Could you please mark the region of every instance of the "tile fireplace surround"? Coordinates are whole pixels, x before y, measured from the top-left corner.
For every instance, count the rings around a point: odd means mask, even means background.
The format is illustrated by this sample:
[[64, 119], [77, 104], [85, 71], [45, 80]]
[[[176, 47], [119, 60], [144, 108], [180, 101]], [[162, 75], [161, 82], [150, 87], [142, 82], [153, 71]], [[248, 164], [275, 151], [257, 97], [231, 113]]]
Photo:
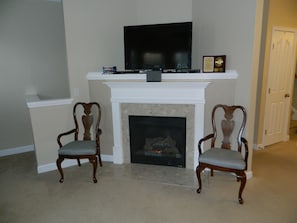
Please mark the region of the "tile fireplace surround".
[[176, 74], [162, 75], [162, 82], [145, 82], [145, 74], [106, 75], [94, 72], [87, 75], [88, 80], [100, 80], [110, 88], [111, 92], [112, 115], [114, 135], [113, 158], [113, 162], [117, 164], [130, 163], [129, 127], [128, 120], [129, 115], [157, 116], [176, 117], [186, 117], [186, 168], [191, 169], [195, 169], [198, 163], [198, 155], [197, 146], [198, 140], [204, 136], [204, 118], [205, 90], [210, 83], [209, 79], [237, 79], [237, 72], [232, 72], [221, 74]]

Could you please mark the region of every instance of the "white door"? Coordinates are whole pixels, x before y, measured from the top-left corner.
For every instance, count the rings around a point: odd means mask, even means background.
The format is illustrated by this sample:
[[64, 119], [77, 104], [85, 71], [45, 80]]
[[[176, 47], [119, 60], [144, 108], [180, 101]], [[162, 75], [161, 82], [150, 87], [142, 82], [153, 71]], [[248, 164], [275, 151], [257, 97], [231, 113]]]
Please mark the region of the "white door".
[[294, 72], [296, 60], [296, 48], [297, 30], [278, 27], [274, 27], [273, 29], [269, 63], [268, 76], [264, 122], [264, 146], [270, 145], [281, 141], [285, 141], [289, 139], [288, 135], [290, 111], [291, 99], [291, 95], [293, 90]]

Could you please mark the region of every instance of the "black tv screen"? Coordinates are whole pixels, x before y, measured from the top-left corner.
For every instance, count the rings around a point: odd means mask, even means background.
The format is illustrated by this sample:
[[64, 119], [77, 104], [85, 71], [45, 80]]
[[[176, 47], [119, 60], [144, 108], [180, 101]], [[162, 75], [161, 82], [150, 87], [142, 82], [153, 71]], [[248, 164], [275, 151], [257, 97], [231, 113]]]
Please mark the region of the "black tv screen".
[[152, 25], [126, 26], [124, 28], [124, 38], [125, 60], [125, 70], [173, 70], [175, 71], [190, 70], [191, 68], [192, 40], [192, 22], [184, 22], [182, 23], [156, 24]]

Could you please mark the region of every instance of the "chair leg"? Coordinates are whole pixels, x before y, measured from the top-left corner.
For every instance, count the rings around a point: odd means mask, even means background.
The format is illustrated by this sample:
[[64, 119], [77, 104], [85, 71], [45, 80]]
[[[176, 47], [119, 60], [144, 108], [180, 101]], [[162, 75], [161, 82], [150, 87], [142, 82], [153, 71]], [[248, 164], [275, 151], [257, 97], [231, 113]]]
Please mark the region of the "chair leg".
[[236, 179], [240, 179], [241, 182], [238, 196], [238, 200], [240, 204], [243, 204], [244, 202], [242, 197], [242, 193], [245, 187], [246, 183], [246, 176], [245, 172], [241, 173], [240, 173], [239, 177]]
[[61, 177], [59, 181], [61, 183], [63, 183], [64, 179], [64, 176], [63, 171], [61, 167], [61, 164], [64, 159], [65, 158], [60, 157], [56, 160], [56, 164], [58, 169], [61, 176]]
[[94, 157], [96, 158], [90, 158], [89, 160], [93, 165], [93, 182], [96, 183], [97, 183], [96, 174], [98, 159], [97, 161], [97, 156]]
[[77, 159], [78, 166], [81, 166], [80, 159]]
[[197, 165], [196, 171], [196, 175], [198, 180], [199, 188], [195, 191], [198, 193], [200, 193], [202, 189], [201, 173], [203, 171], [204, 167], [198, 166]]

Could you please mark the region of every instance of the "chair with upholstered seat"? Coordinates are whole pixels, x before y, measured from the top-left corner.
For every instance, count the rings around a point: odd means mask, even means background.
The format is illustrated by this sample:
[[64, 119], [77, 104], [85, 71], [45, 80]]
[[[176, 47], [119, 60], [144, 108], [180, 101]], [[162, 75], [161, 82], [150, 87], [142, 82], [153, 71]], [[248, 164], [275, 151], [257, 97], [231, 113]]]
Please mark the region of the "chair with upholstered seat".
[[[238, 200], [240, 204], [243, 204], [242, 193], [246, 183], [246, 175], [248, 156], [248, 141], [242, 136], [246, 122], [247, 116], [245, 108], [238, 105], [231, 106], [219, 104], [214, 107], [212, 111], [212, 117], [211, 115], [213, 133], [210, 134], [199, 140], [198, 145], [199, 157], [198, 159], [199, 163], [196, 169], [196, 173], [199, 186], [196, 193], [200, 193], [202, 189], [201, 173], [205, 168], [209, 168], [211, 171], [211, 176], [213, 176], [213, 170], [229, 172], [235, 173], [237, 180], [241, 182], [238, 195]], [[204, 148], [209, 147], [211, 148]]]
[[[74, 105], [73, 110], [73, 117], [75, 126], [74, 129], [65, 132], [58, 135], [57, 140], [60, 148], [58, 151], [58, 158], [56, 162], [59, 171], [61, 176], [60, 183], [64, 182], [64, 176], [61, 164], [65, 158], [70, 159], [76, 159], [79, 166], [81, 166], [80, 159], [88, 159], [93, 166], [93, 182], [97, 184], [96, 173], [98, 162], [102, 166], [100, 151], [100, 136], [102, 132], [99, 126], [101, 118], [101, 109], [100, 105], [96, 102], [85, 103], [83, 102], [79, 102]], [[66, 138], [70, 135], [74, 135], [74, 140], [66, 143], [63, 146], [62, 142], [62, 138]]]

